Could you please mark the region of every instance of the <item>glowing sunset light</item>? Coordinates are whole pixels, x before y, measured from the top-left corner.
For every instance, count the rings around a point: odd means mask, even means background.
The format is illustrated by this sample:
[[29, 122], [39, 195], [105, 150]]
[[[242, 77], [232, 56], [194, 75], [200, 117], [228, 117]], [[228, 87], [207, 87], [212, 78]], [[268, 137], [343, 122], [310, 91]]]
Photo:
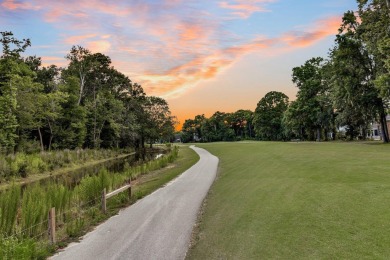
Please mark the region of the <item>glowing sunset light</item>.
[[302, 1], [284, 0], [218, 0], [214, 1], [150, 0], [141, 1], [129, 0], [108, 1], [98, 0], [78, 0], [60, 1], [38, 0], [0, 0], [0, 20], [3, 31], [12, 31], [17, 38], [31, 38], [32, 46], [26, 54], [42, 57], [43, 65], [55, 64], [59, 66], [66, 66], [67, 62], [64, 58], [73, 45], [80, 45], [94, 52], [101, 52], [110, 57], [116, 69], [127, 75], [134, 82], [140, 83], [148, 95], [155, 95], [165, 98], [170, 105], [173, 115], [177, 116], [180, 122], [199, 114], [209, 116], [216, 111], [233, 112], [239, 109], [247, 109], [254, 110], [258, 101], [268, 92], [272, 90], [284, 92], [293, 100], [296, 90], [291, 81], [291, 71], [293, 67], [302, 65], [308, 58], [320, 56], [325, 58], [340, 25], [342, 14], [348, 10], [355, 10], [357, 5], [355, 0]]

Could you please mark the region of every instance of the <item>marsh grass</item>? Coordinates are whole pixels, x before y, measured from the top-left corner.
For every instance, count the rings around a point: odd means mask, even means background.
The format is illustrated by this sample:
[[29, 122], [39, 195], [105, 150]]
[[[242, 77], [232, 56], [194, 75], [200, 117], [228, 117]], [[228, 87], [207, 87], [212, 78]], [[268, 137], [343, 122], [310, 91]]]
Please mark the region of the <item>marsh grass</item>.
[[33, 237], [38, 234], [43, 233], [47, 228], [47, 214], [49, 207], [47, 203], [47, 196], [44, 189], [36, 185], [24, 191], [21, 203], [20, 225], [19, 226], [21, 230], [22, 235], [26, 237]]
[[7, 155], [0, 154], [0, 182], [4, 181], [8, 181], [14, 178], [25, 178], [31, 175], [55, 170], [67, 166], [85, 163], [85, 162], [114, 157], [125, 151], [107, 150], [96, 150], [84, 149], [69, 150], [62, 150], [31, 154], [19, 153]]
[[21, 195], [20, 187], [13, 185], [9, 191], [4, 194], [1, 194], [0, 199], [0, 235], [11, 235], [15, 229], [15, 225], [19, 206], [19, 202]]

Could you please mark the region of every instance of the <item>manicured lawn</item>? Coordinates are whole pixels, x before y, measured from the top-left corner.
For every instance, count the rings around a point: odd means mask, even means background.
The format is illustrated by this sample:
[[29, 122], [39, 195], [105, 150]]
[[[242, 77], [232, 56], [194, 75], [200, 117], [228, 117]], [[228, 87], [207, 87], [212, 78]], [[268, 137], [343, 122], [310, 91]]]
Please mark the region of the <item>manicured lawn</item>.
[[376, 143], [292, 143], [252, 142], [250, 143], [217, 143], [196, 145], [206, 149], [220, 158], [220, 169], [219, 176], [214, 184], [206, 201], [197, 231], [194, 237], [195, 245], [188, 253], [188, 259], [360, 259], [365, 258], [390, 259], [390, 146]]

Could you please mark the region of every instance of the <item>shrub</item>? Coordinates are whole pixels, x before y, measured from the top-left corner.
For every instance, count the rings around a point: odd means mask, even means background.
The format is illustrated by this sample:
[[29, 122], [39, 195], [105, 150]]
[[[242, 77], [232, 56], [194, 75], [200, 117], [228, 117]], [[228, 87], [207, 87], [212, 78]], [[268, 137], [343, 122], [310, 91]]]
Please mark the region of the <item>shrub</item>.
[[37, 242], [32, 239], [21, 239], [14, 237], [8, 237], [6, 238], [0, 237], [0, 259], [6, 260], [17, 259], [46, 259], [49, 254], [50, 249], [43, 244]]

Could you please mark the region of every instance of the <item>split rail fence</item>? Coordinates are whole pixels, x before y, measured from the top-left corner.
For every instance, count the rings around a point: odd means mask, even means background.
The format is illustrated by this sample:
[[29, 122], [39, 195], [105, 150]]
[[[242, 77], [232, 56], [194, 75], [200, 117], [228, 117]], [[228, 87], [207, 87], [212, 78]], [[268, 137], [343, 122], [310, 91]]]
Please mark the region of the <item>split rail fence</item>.
[[[130, 181], [129, 179], [128, 184], [109, 193], [106, 193], [106, 188], [103, 190], [101, 198], [101, 208], [103, 213], [107, 213], [107, 199], [108, 199], [118, 194], [127, 190], [129, 198], [131, 198], [131, 179]], [[48, 231], [49, 239], [52, 244], [56, 243], [56, 220], [55, 216], [56, 216], [55, 212], [55, 208], [54, 207], [49, 210], [48, 217]]]

